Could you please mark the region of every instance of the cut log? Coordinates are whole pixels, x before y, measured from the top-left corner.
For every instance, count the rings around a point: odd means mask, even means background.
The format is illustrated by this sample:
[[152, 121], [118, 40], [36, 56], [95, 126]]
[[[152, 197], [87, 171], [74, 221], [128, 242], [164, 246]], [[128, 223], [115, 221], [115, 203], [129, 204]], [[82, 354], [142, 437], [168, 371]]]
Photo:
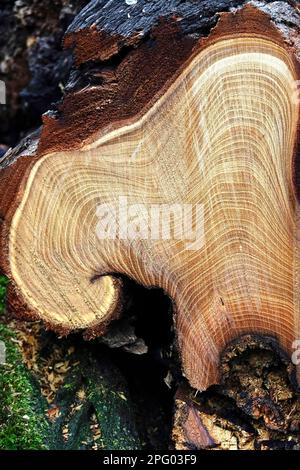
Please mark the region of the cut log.
[[[108, 323], [120, 313], [122, 284], [117, 274], [128, 276], [144, 286], [162, 288], [173, 299], [178, 343], [185, 374], [193, 387], [203, 390], [220, 380], [219, 356], [230, 341], [248, 333], [274, 336], [285, 354], [292, 354], [294, 340], [300, 337], [299, 295], [298, 205], [296, 181], [296, 154], [299, 127], [299, 109], [295, 85], [300, 76], [297, 45], [300, 20], [298, 11], [286, 2], [260, 3], [222, 14], [217, 25], [206, 38], [198, 38], [193, 32], [203, 33], [204, 26], [199, 14], [191, 17], [199, 29], [187, 28], [183, 11], [166, 12], [169, 20], [154, 22], [164, 14], [164, 5], [146, 32], [152, 39], [136, 39], [136, 22], [130, 33], [99, 31], [103, 19], [97, 5], [106, 3], [93, 1], [78, 18], [66, 37], [77, 49], [77, 61], [81, 66], [57, 115], [46, 115], [39, 145], [9, 153], [1, 163], [1, 266], [12, 281], [9, 302], [21, 313], [43, 319], [50, 327], [65, 333], [80, 329], [91, 335], [101, 334]], [[140, 46], [135, 50], [124, 51], [117, 64], [92, 66], [86, 61], [109, 59], [122, 48], [120, 34], [125, 46]], [[104, 34], [111, 37], [110, 46], [91, 45], [85, 55], [81, 45]], [[78, 75], [85, 65], [89, 71], [88, 83], [83, 87]], [[211, 2], [215, 9], [209, 12], [210, 20], [223, 2]], [[134, 14], [134, 7], [124, 7], [128, 14]], [[188, 13], [194, 2], [184, 2]], [[86, 22], [89, 12], [94, 22]], [[214, 26], [212, 19], [205, 27]]]

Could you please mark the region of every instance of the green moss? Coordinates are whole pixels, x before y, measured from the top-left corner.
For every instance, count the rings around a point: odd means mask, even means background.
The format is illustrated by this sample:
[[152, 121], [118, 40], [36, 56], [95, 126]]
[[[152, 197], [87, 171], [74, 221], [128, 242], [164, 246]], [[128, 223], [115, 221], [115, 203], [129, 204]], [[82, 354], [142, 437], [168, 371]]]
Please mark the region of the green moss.
[[0, 276], [0, 314], [4, 313], [5, 305], [6, 287], [8, 283], [8, 279], [6, 277], [2, 276]]
[[7, 326], [0, 324], [0, 340], [6, 345], [6, 362], [0, 366], [0, 449], [11, 450], [43, 449], [47, 448], [46, 442], [49, 431], [49, 425], [45, 415], [46, 404], [41, 395], [39, 388], [31, 375], [22, 362], [22, 357], [17, 345], [15, 335]]

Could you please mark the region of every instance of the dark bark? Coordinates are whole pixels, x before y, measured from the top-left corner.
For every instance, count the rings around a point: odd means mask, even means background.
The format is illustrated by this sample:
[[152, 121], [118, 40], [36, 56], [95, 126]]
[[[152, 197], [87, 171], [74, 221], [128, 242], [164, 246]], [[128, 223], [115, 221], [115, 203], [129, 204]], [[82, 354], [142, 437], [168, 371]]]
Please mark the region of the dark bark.
[[[62, 0], [52, 2], [32, 0], [24, 0], [16, 2], [6, 0], [1, 3], [0, 20], [0, 79], [5, 81], [7, 92], [7, 105], [0, 108], [0, 144], [12, 146], [31, 129], [41, 124], [41, 115], [61, 98], [72, 67], [72, 53], [68, 50], [62, 50], [61, 43], [66, 29], [65, 44], [74, 46], [78, 62], [89, 62], [77, 72], [74, 68], [70, 78], [67, 90], [114, 79], [112, 72], [107, 75], [104, 64], [98, 63], [91, 66], [90, 61], [101, 61], [111, 59], [112, 63], [107, 65], [113, 69], [130, 53], [130, 49], [147, 42], [155, 49], [155, 32], [162, 20], [172, 22], [179, 27], [176, 33], [190, 39], [190, 47], [195, 39], [207, 35], [216, 24], [220, 13], [242, 6], [246, 1], [236, 0], [200, 1], [190, 0], [154, 1], [138, 0], [136, 4], [128, 5], [125, 0], [92, 0], [80, 11], [88, 0], [75, 0], [70, 3]], [[275, 23], [288, 33], [292, 42], [290, 31], [299, 28], [299, 19], [292, 5], [299, 2], [283, 1], [268, 1], [254, 2], [271, 15]], [[176, 70], [176, 63], [171, 72]], [[170, 31], [162, 32], [168, 35]]]
[[174, 0], [170, 2], [140, 0], [134, 5], [127, 5], [126, 2], [97, 0], [92, 0], [76, 17], [68, 29], [64, 41], [65, 47], [73, 47], [77, 66], [72, 69], [63, 102], [59, 105], [55, 113], [48, 114], [44, 119], [45, 125], [41, 140], [40, 149], [42, 153], [57, 149], [57, 142], [64, 140], [64, 149], [78, 146], [100, 128], [104, 128], [112, 122], [129, 119], [147, 109], [168, 82], [174, 79], [183, 65], [189, 58], [201, 40], [209, 35], [223, 12], [234, 11], [248, 2], [266, 12], [288, 43], [299, 49], [297, 42], [297, 34], [300, 24], [300, 16], [297, 10], [296, 3], [288, 1], [233, 1], [216, 1], [212, 2], [188, 0], [184, 1]]
[[48, 110], [52, 103], [60, 99], [63, 91], [63, 85], [68, 77], [72, 62], [72, 56], [70, 51], [63, 51], [61, 45], [64, 32], [67, 27], [81, 8], [86, 4], [88, 0], [74, 0], [70, 2], [63, 0], [48, 1], [44, 0], [21, 0], [17, 1], [3, 0], [0, 7], [0, 80], [5, 81], [7, 92], [6, 106], [0, 106], [0, 145], [13, 146], [31, 129], [41, 124], [41, 114]]
[[[94, 60], [107, 60], [119, 52], [125, 47], [136, 46], [151, 37], [153, 30], [158, 27], [162, 20], [178, 23], [180, 34], [200, 38], [207, 35], [216, 24], [221, 13], [235, 10], [250, 2], [246, 0], [217, 0], [213, 1], [187, 0], [173, 0], [166, 2], [162, 0], [155, 0], [150, 2], [146, 0], [139, 0], [132, 4], [127, 4], [126, 0], [122, 1], [114, 0], [92, 0], [75, 18], [67, 30], [65, 40], [66, 44], [75, 46], [75, 53], [78, 63]], [[295, 12], [298, 2], [290, 1], [277, 1], [267, 0], [259, 1], [255, 0], [250, 3], [257, 6], [269, 14], [277, 25], [283, 29], [299, 27], [299, 18]], [[89, 35], [91, 40], [89, 44]]]
[[295, 382], [291, 374], [291, 368], [288, 358], [281, 356], [273, 339], [267, 342], [253, 337], [245, 337], [243, 341], [237, 342], [231, 346], [223, 357], [222, 365], [223, 369], [223, 381], [221, 385], [212, 387], [202, 394], [198, 394], [185, 384], [178, 388], [175, 400], [176, 406], [176, 414], [173, 432], [173, 440], [177, 449], [255, 450], [300, 450], [300, 398], [294, 386]]

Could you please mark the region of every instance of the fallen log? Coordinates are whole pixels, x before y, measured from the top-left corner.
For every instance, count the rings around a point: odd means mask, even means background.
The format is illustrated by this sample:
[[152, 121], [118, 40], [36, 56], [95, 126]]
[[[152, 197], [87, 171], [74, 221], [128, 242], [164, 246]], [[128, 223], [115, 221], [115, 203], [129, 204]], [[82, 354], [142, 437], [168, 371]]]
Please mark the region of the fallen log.
[[12, 281], [8, 298], [10, 305], [21, 315], [42, 319], [49, 327], [62, 333], [83, 330], [88, 338], [101, 335], [111, 321], [120, 315], [123, 301], [121, 274], [129, 277], [146, 287], [160, 287], [173, 299], [178, 347], [181, 354], [184, 373], [193, 387], [203, 390], [220, 380], [220, 354], [231, 341], [248, 333], [275, 337], [284, 353], [291, 356], [294, 341], [299, 337], [299, 279], [297, 161], [299, 106], [295, 85], [299, 77], [299, 10], [290, 2], [168, 2], [158, 2], [153, 9], [143, 0], [130, 5], [100, 0], [89, 2], [67, 31], [65, 45], [74, 47], [77, 67], [71, 76], [67, 94], [56, 112], [46, 114], [40, 138], [32, 137], [23, 148], [8, 153], [1, 161], [0, 186], [1, 241], [0, 252], [2, 269]]

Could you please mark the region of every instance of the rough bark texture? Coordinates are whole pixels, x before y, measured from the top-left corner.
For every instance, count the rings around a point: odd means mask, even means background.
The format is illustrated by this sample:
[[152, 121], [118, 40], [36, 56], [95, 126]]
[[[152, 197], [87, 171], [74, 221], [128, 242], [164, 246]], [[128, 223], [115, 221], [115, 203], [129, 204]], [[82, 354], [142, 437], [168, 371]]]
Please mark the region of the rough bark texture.
[[172, 436], [175, 447], [179, 450], [203, 449], [226, 450], [300, 450], [300, 398], [295, 386], [295, 379], [292, 375], [292, 371], [288, 358], [280, 356], [273, 341], [261, 342], [258, 338], [248, 337], [242, 342], [232, 345], [223, 356], [222, 364], [223, 374], [223, 383], [219, 386], [213, 387], [203, 394], [197, 394], [185, 384], [178, 388], [175, 399], [176, 409], [174, 425]]
[[6, 99], [6, 106], [0, 106], [0, 143], [9, 147], [17, 144], [21, 137], [25, 136], [31, 128], [35, 128], [41, 124], [41, 115], [49, 109], [53, 103], [61, 98], [73, 62], [71, 50], [62, 50], [61, 43], [66, 29], [74, 17], [87, 2], [83, 0], [75, 0], [70, 2], [65, 0], [56, 0], [49, 2], [45, 0], [21, 0], [17, 1], [3, 0], [1, 4], [0, 15], [0, 79], [5, 82], [7, 94]]
[[[268, 13], [280, 31], [284, 32], [287, 41], [299, 47], [298, 29], [300, 25], [299, 16], [289, 2], [233, 2], [229, 1], [203, 2], [192, 1], [154, 2], [139, 1], [136, 5], [132, 6], [117, 2], [100, 1], [90, 2], [70, 26], [66, 34], [65, 45], [74, 47], [77, 61], [81, 66], [71, 74], [66, 97], [58, 109], [58, 119], [53, 119], [51, 115], [44, 117], [45, 125], [40, 145], [41, 153], [57, 149], [57, 143], [63, 136], [65, 148], [72, 148], [76, 145], [80, 146], [100, 127], [104, 128], [112, 122], [130, 118], [140, 113], [143, 108], [150, 105], [154, 97], [178, 72], [183, 63], [187, 61], [201, 39], [208, 36], [221, 14], [230, 11], [247, 3], [252, 3]], [[116, 22], [116, 16], [125, 20]], [[97, 89], [91, 89], [89, 85], [96, 85]], [[99, 6], [106, 7], [99, 11]]]

